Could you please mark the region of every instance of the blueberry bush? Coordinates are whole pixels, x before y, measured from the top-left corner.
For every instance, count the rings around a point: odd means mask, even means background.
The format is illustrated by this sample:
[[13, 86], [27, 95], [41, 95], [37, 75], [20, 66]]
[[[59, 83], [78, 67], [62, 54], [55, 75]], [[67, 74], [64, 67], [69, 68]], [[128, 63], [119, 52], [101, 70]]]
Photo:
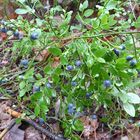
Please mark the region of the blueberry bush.
[[[76, 12], [75, 21], [71, 25], [72, 11], [67, 11], [58, 5], [49, 9], [44, 8], [44, 7], [39, 0], [28, 2], [25, 0], [17, 0], [19, 8], [14, 11], [19, 15], [17, 19], [1, 20], [1, 32], [7, 34], [8, 38], [5, 42], [2, 42], [1, 46], [8, 42], [11, 37], [14, 37], [13, 46], [9, 49], [11, 52], [11, 66], [16, 65], [19, 69], [18, 73], [13, 73], [10, 77], [8, 72], [0, 74], [0, 79], [1, 91], [4, 91], [3, 85], [11, 81], [14, 86], [18, 96], [17, 97], [19, 104], [25, 104], [26, 107], [34, 112], [34, 117], [41, 117], [40, 123], [44, 123], [50, 115], [57, 118], [64, 132], [65, 137], [73, 139], [80, 139], [79, 133], [83, 131], [84, 127], [79, 117], [84, 114], [92, 116], [92, 119], [99, 117], [100, 121], [106, 123], [111, 128], [120, 124], [123, 118], [137, 117], [140, 110], [140, 99], [139, 95], [136, 91], [140, 84], [139, 78], [140, 66], [140, 52], [138, 46], [136, 46], [137, 39], [136, 38], [140, 36], [140, 32], [138, 30], [140, 27], [140, 17], [135, 18], [132, 12], [126, 12], [126, 5], [129, 3], [118, 0], [101, 0], [101, 5], [96, 5], [95, 9], [89, 9], [89, 2], [86, 0], [80, 3], [78, 11]], [[38, 56], [43, 50], [47, 50], [47, 56], [45, 60], [40, 62], [36, 60]], [[43, 10], [44, 15], [40, 14], [37, 9]], [[27, 18], [23, 17], [24, 14], [28, 14]], [[103, 109], [104, 110], [102, 114], [98, 113]], [[57, 61], [57, 64], [53, 64]]]

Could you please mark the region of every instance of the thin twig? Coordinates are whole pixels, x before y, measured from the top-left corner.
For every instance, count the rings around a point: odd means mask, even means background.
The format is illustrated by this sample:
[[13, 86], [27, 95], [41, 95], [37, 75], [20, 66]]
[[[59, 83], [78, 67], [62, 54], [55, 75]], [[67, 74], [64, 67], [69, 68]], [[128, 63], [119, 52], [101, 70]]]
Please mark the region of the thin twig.
[[34, 121], [30, 120], [23, 119], [23, 121], [24, 121], [31, 125], [35, 128], [40, 131], [47, 136], [53, 140], [66, 140], [63, 138], [59, 137], [56, 135], [52, 133], [46, 129], [43, 128], [36, 123]]

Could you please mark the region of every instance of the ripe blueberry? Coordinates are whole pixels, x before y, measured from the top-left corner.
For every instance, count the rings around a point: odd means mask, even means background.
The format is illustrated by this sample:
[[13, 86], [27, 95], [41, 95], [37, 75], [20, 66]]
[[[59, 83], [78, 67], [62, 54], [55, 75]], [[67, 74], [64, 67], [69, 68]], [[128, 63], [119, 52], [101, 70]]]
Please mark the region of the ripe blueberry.
[[46, 83], [46, 87], [48, 88], [52, 88], [52, 87], [51, 83], [47, 82], [49, 83]]
[[72, 65], [68, 65], [66, 68], [66, 70], [71, 71], [73, 70], [73, 66]]
[[131, 56], [127, 56], [126, 59], [128, 61], [132, 60], [134, 58]]
[[33, 87], [33, 93], [38, 92], [40, 91], [40, 87], [35, 85]]
[[130, 61], [130, 66], [133, 67], [137, 64], [137, 61], [134, 59]]
[[95, 120], [96, 118], [97, 120], [97, 115], [93, 114], [92, 116], [91, 114], [91, 119]]
[[104, 86], [107, 88], [108, 88], [112, 85], [111, 84], [110, 80], [105, 80], [104, 82]]
[[118, 56], [120, 55], [120, 51], [116, 49], [113, 49], [114, 53]]
[[2, 19], [0, 22], [0, 24], [5, 25], [6, 25], [6, 21]]
[[39, 118], [38, 121], [40, 125], [43, 125], [44, 123], [44, 119], [43, 118]]
[[75, 111], [76, 108], [75, 107], [72, 103], [69, 103], [68, 106], [68, 113], [72, 115]]
[[0, 84], [4, 84], [8, 82], [8, 79], [1, 79], [0, 82]]
[[22, 60], [21, 60], [20, 64], [24, 66], [27, 66], [28, 64], [28, 59], [24, 59]]
[[33, 34], [32, 32], [30, 37], [33, 41], [34, 40], [38, 39], [39, 36], [37, 32], [33, 32]]
[[77, 86], [77, 82], [73, 81], [71, 83], [72, 86]]
[[2, 29], [1, 27], [1, 32], [6, 33], [7, 32], [7, 28], [3, 27]]
[[75, 109], [74, 108], [70, 108], [69, 110], [68, 108], [68, 112], [71, 116], [75, 111]]
[[124, 49], [126, 48], [124, 44], [122, 44], [118, 47], [122, 50], [126, 50]]
[[77, 60], [75, 63], [76, 66], [79, 67], [83, 64], [82, 63], [80, 60]]
[[92, 95], [92, 93], [86, 93], [86, 98], [89, 99]]
[[75, 106], [71, 103], [68, 104], [68, 109], [73, 108]]
[[15, 38], [16, 37], [19, 37], [19, 31], [17, 29], [14, 33]]

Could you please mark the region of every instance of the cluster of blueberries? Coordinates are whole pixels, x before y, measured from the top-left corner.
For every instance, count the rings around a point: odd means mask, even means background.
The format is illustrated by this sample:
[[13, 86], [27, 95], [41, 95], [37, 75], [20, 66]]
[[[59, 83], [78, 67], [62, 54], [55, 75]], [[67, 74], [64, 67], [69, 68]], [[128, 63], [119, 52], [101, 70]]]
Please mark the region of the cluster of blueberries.
[[[33, 88], [32, 92], [35, 93], [35, 92], [39, 92], [40, 90], [40, 86], [34, 85]], [[52, 84], [49, 82], [45, 84], [46, 87], [50, 89], [51, 87], [52, 89]]]
[[[133, 56], [128, 56], [126, 58], [127, 61], [129, 61], [129, 63], [131, 67], [134, 67], [137, 64], [137, 61], [135, 59], [133, 59]], [[116, 49], [117, 48], [113, 49], [114, 53], [118, 56], [120, 55], [120, 50], [125, 50], [126, 47], [125, 47], [125, 45], [123, 44], [119, 46], [119, 49]], [[121, 49], [119, 50], [119, 49]]]
[[[19, 38], [17, 39], [22, 39], [24, 36], [23, 32], [17, 30], [13, 32], [14, 37]], [[30, 38], [31, 40], [35, 40], [39, 38], [39, 34], [38, 33], [34, 31], [34, 32], [31, 33]], [[8, 31], [9, 30], [5, 27], [2, 27], [0, 30], [2, 33], [7, 33]]]
[[[78, 59], [75, 63], [75, 66], [80, 67], [82, 64], [83, 63], [79, 60]], [[68, 65], [66, 68], [67, 71], [71, 71], [75, 68], [71, 65]]]

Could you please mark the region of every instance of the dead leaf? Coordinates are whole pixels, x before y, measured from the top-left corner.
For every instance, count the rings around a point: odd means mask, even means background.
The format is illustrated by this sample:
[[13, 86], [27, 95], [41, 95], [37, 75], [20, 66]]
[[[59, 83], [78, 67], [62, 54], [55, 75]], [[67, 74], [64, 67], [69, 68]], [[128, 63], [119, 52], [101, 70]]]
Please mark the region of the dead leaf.
[[10, 114], [12, 117], [19, 118], [21, 115], [22, 114], [18, 112], [13, 110], [14, 109], [12, 109], [8, 107], [6, 108], [6, 112]]
[[55, 123], [54, 123], [50, 125], [53, 130], [54, 133], [57, 134], [60, 132], [60, 126], [58, 122], [57, 122]]
[[7, 132], [5, 136], [4, 136], [2, 140], [24, 140], [24, 131], [19, 129], [18, 127], [20, 126], [16, 124], [16, 125], [13, 126], [10, 131]]
[[31, 127], [30, 127], [26, 129], [25, 132], [25, 140], [42, 140], [41, 135], [35, 128]]
[[57, 117], [59, 113], [61, 102], [61, 101], [62, 100], [58, 99], [55, 104], [55, 116]]
[[58, 66], [60, 63], [60, 58], [58, 57], [54, 57], [53, 60], [52, 67], [54, 68], [58, 67]]
[[11, 115], [10, 115], [6, 113], [5, 112], [5, 111], [7, 107], [7, 104], [8, 106], [10, 102], [8, 103], [8, 101], [3, 101], [5, 102], [0, 103], [0, 123], [1, 121], [0, 126], [0, 130], [2, 130], [6, 128], [11, 121], [12, 118]]
[[33, 49], [34, 54], [37, 55], [35, 59], [37, 61], [42, 62], [40, 61], [45, 61], [48, 57], [50, 53], [49, 53], [47, 49], [45, 49], [40, 52], [39, 51], [41, 50]]
[[92, 119], [88, 116], [84, 116], [79, 119], [83, 122], [84, 126], [84, 129], [82, 133], [85, 138], [90, 139], [91, 137], [93, 137], [91, 138], [96, 140], [97, 138], [97, 136], [96, 131], [99, 125], [98, 120], [96, 119]]

